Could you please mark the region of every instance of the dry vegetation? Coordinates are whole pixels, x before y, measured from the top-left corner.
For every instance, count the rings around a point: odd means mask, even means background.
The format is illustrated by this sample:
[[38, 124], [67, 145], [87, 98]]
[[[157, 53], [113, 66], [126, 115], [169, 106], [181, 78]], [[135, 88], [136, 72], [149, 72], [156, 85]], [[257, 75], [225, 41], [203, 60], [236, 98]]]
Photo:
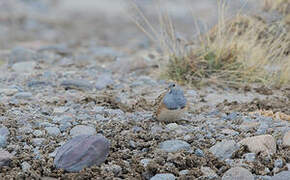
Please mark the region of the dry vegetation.
[[[232, 19], [228, 19], [224, 16], [226, 7], [224, 1], [219, 1], [219, 17], [218, 24], [206, 33], [201, 35], [193, 42], [186, 45], [180, 43], [178, 38], [176, 38], [174, 25], [167, 14], [160, 16], [161, 33], [155, 35], [166, 53], [169, 55], [169, 61], [166, 66], [165, 73], [166, 77], [182, 83], [187, 83], [197, 85], [201, 85], [210, 82], [236, 84], [252, 82], [256, 82], [268, 85], [284, 85], [290, 82], [290, 32], [289, 16], [290, 2], [287, 0], [266, 0], [264, 6], [265, 11], [276, 11], [280, 12], [282, 16], [279, 20], [268, 22], [261, 17], [257, 16], [238, 15]], [[150, 32], [157, 32], [149, 24]], [[146, 29], [143, 25], [142, 30]]]

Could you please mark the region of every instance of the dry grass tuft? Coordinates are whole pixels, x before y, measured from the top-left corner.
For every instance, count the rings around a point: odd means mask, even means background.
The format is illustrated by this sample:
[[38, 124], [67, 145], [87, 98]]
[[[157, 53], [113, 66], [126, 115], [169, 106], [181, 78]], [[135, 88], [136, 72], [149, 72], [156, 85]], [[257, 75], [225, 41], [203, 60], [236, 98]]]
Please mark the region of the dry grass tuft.
[[[289, 23], [284, 20], [268, 23], [262, 17], [253, 16], [239, 15], [229, 20], [224, 17], [225, 11], [225, 6], [224, 1], [220, 1], [219, 10], [219, 19], [218, 24], [205, 34], [199, 36], [197, 40], [190, 45], [182, 46], [175, 36], [175, 27], [167, 14], [160, 16], [161, 34], [154, 33], [167, 54], [170, 57], [165, 70], [165, 75], [170, 78], [181, 83], [186, 83], [200, 85], [210, 82], [237, 84], [252, 82], [262, 83], [266, 85], [282, 85], [290, 83], [290, 42]], [[280, 11], [284, 13], [284, 17], [288, 17], [287, 8]], [[278, 9], [278, 2], [285, 3], [283, 0], [276, 1]]]

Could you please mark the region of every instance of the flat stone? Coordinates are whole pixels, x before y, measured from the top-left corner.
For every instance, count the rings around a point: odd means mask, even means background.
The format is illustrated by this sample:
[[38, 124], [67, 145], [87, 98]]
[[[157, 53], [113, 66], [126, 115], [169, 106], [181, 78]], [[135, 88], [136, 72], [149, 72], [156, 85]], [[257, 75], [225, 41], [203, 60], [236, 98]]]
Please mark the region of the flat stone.
[[224, 160], [232, 157], [232, 156], [235, 152], [239, 150], [240, 146], [233, 140], [222, 140], [224, 141], [220, 142], [217, 143], [208, 150], [220, 159]]
[[233, 168], [232, 168], [225, 172], [223, 176], [222, 175], [222, 180], [254, 180], [254, 177], [251, 172], [244, 168], [240, 167], [235, 167]]
[[35, 137], [39, 137], [43, 136], [43, 132], [40, 130], [35, 130], [33, 133], [33, 134]]
[[283, 145], [288, 146], [290, 146], [290, 131], [289, 131], [287, 132], [286, 132], [283, 138]]
[[0, 167], [4, 166], [8, 166], [10, 161], [12, 160], [10, 159], [14, 156], [8, 152], [4, 150], [1, 150], [0, 148]]
[[105, 161], [109, 152], [109, 148], [110, 144], [108, 140], [103, 136], [98, 134], [96, 135], [82, 135], [76, 136], [71, 139], [59, 148], [55, 157], [54, 162], [55, 167], [63, 169], [69, 172], [78, 172], [84, 168], [89, 167], [94, 165], [98, 166]]
[[98, 78], [96, 82], [96, 88], [97, 90], [101, 90], [105, 88], [109, 85], [115, 84], [114, 83], [114, 81], [111, 74], [109, 73], [103, 73], [105, 74], [101, 74]]
[[190, 150], [190, 144], [187, 143], [187, 142], [180, 140], [169, 140], [165, 141], [161, 143], [160, 142], [159, 148], [164, 151], [167, 152], [176, 152], [180, 150]]
[[287, 171], [283, 171], [273, 176], [271, 180], [289, 180], [290, 175], [290, 171], [289, 170]]
[[218, 178], [218, 175], [215, 173], [216, 172], [209, 167], [206, 167], [202, 166], [201, 169], [200, 169], [203, 174], [203, 178], [204, 177], [208, 179], [214, 179]]
[[3, 94], [7, 96], [12, 96], [18, 92], [19, 91], [15, 88], [8, 88], [6, 89], [0, 89], [0, 94]]
[[3, 147], [5, 147], [7, 144], [7, 140], [10, 133], [8, 128], [4, 126], [0, 127], [0, 148]]
[[84, 90], [84, 91], [87, 90], [91, 90], [93, 87], [91, 83], [86, 80], [65, 80], [61, 82], [60, 86], [64, 87], [65, 89], [69, 89]]
[[28, 162], [24, 161], [26, 162], [21, 163], [22, 171], [27, 172], [30, 170], [31, 166]]
[[27, 100], [32, 98], [32, 93], [28, 92], [19, 92], [17, 93], [13, 96], [17, 99], [27, 99]]
[[46, 127], [45, 130], [47, 131], [48, 135], [53, 136], [57, 136], [61, 133], [60, 132], [59, 128], [55, 127]]
[[33, 145], [37, 146], [41, 146], [45, 140], [45, 138], [33, 138], [32, 141]]
[[256, 154], [254, 153], [247, 153], [243, 155], [246, 161], [249, 162], [254, 162], [256, 158]]
[[12, 70], [13, 70], [18, 73], [28, 73], [33, 72], [33, 71], [37, 64], [35, 61], [28, 61], [26, 62], [19, 62], [12, 65]]
[[260, 135], [259, 136], [255, 136], [246, 138], [240, 141], [239, 144], [241, 145], [245, 145], [249, 148], [250, 152], [256, 153], [257, 154], [261, 152], [267, 153], [268, 154], [272, 154], [276, 153], [276, 142], [272, 135]]
[[11, 65], [15, 63], [21, 62], [32, 61], [37, 60], [37, 55], [38, 57], [37, 53], [32, 50], [21, 47], [17, 47], [13, 48], [10, 54], [8, 64]]
[[70, 130], [70, 134], [72, 137], [80, 135], [92, 135], [96, 134], [96, 129], [92, 127], [83, 125], [77, 125]]
[[167, 173], [163, 173], [165, 174], [157, 174], [151, 178], [149, 179], [152, 180], [175, 180], [176, 178], [173, 174]]

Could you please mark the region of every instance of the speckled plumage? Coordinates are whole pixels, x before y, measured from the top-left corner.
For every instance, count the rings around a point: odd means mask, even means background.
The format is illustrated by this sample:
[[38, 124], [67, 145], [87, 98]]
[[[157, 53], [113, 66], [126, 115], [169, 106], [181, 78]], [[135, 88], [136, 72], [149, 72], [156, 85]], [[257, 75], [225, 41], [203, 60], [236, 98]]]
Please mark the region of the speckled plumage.
[[171, 122], [176, 121], [181, 119], [183, 115], [186, 108], [187, 101], [185, 97], [182, 89], [174, 84], [170, 84], [168, 90], [160, 95], [157, 99], [156, 102], [157, 108], [154, 115], [155, 115], [156, 119], [160, 121]]

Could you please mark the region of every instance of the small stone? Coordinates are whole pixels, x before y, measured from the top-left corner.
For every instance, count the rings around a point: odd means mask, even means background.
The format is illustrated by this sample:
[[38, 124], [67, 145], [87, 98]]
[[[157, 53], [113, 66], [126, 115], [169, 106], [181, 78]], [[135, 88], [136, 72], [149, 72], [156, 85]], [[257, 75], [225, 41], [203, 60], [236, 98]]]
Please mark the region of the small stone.
[[0, 89], [0, 94], [3, 94], [7, 96], [12, 96], [18, 92], [18, 89], [14, 88], [9, 88], [7, 89]]
[[41, 146], [45, 140], [44, 138], [33, 138], [32, 141], [33, 145], [37, 146]]
[[7, 140], [10, 133], [8, 128], [4, 126], [0, 127], [0, 148], [3, 147], [5, 147], [7, 144]]
[[214, 179], [218, 178], [218, 175], [215, 173], [216, 172], [209, 167], [206, 167], [202, 166], [201, 169], [200, 169], [203, 174], [203, 178], [204, 177], [208, 179]]
[[286, 132], [283, 138], [283, 145], [288, 146], [290, 146], [290, 131], [289, 131], [287, 132]]
[[181, 170], [179, 173], [180, 176], [189, 174], [189, 170]]
[[222, 175], [222, 180], [234, 180], [232, 179], [239, 180], [254, 180], [254, 176], [251, 173], [251, 172], [244, 168], [240, 167], [235, 167], [233, 168], [232, 168], [225, 172], [223, 176]]
[[151, 178], [149, 179], [152, 180], [175, 180], [176, 178], [173, 174], [167, 173], [163, 173], [165, 174], [157, 174]]
[[256, 158], [256, 154], [254, 153], [247, 153], [243, 155], [246, 161], [249, 162], [254, 162]]
[[10, 162], [12, 157], [13, 157], [12, 154], [11, 154], [8, 152], [0, 149], [0, 167], [4, 166], [8, 166]]
[[32, 93], [28, 92], [20, 92], [18, 93], [17, 93], [13, 96], [17, 99], [27, 99], [27, 100], [32, 98]]
[[287, 171], [283, 171], [273, 176], [271, 180], [289, 180], [290, 175], [290, 171], [289, 170]]
[[176, 152], [180, 150], [188, 150], [186, 151], [190, 150], [190, 144], [187, 143], [187, 142], [180, 140], [169, 140], [165, 141], [161, 143], [160, 142], [159, 148], [164, 151], [167, 152]]
[[71, 139], [59, 148], [55, 157], [54, 162], [55, 167], [63, 169], [69, 172], [78, 172], [84, 168], [89, 167], [94, 165], [98, 166], [105, 161], [109, 152], [109, 142], [103, 135], [98, 134], [96, 135], [82, 135], [76, 136]]
[[96, 134], [96, 129], [92, 127], [83, 125], [78, 125], [74, 127], [70, 130], [70, 134], [72, 137], [80, 135], [92, 135]]
[[151, 161], [153, 160], [149, 159], [143, 159], [139, 162], [144, 166], [142, 167], [147, 167], [147, 166], [150, 162]]
[[283, 160], [281, 159], [277, 159], [276, 161], [275, 159], [274, 166], [278, 168], [282, 168], [283, 166]]
[[235, 136], [240, 134], [236, 131], [231, 129], [223, 129], [222, 132], [224, 134], [234, 136]]
[[12, 65], [12, 70], [13, 70], [18, 73], [29, 73], [33, 71], [37, 64], [35, 63], [37, 62], [32, 61], [29, 61], [25, 62], [19, 62]]
[[204, 157], [204, 153], [201, 149], [197, 149], [194, 151], [195, 155], [196, 155], [200, 157]]
[[118, 165], [112, 164], [110, 164], [106, 166], [105, 169], [107, 172], [113, 172], [115, 176], [117, 176], [122, 172], [122, 168]]
[[61, 133], [60, 132], [59, 128], [55, 127], [46, 127], [45, 130], [47, 131], [48, 135], [53, 136], [57, 136]]
[[114, 83], [114, 81], [111, 74], [107, 73], [103, 73], [105, 74], [100, 75], [97, 80], [96, 83], [96, 88], [97, 90], [101, 90], [105, 88], [109, 85], [115, 84]]
[[11, 65], [15, 63], [21, 62], [32, 61], [37, 60], [37, 54], [33, 51], [32, 50], [21, 47], [16, 47], [14, 48], [13, 48], [10, 54], [8, 64]]
[[93, 87], [91, 83], [85, 80], [65, 80], [59, 85], [65, 88], [66, 90], [71, 89], [82, 90], [86, 91], [84, 90], [91, 90]]
[[239, 150], [240, 146], [233, 140], [222, 140], [224, 141], [220, 142], [217, 143], [208, 150], [215, 155], [217, 157], [223, 160], [230, 158], [231, 158], [234, 153]]
[[268, 154], [272, 154], [276, 153], [276, 142], [272, 135], [260, 135], [258, 136], [250, 137], [246, 138], [239, 142], [239, 144], [244, 145], [245, 145], [249, 148], [250, 152], [256, 153], [257, 154], [261, 152], [267, 153]]
[[33, 133], [33, 134], [35, 137], [39, 137], [43, 136], [43, 132], [40, 130], [35, 130]]
[[28, 162], [24, 161], [26, 162], [21, 163], [22, 171], [27, 172], [30, 170], [31, 166]]

